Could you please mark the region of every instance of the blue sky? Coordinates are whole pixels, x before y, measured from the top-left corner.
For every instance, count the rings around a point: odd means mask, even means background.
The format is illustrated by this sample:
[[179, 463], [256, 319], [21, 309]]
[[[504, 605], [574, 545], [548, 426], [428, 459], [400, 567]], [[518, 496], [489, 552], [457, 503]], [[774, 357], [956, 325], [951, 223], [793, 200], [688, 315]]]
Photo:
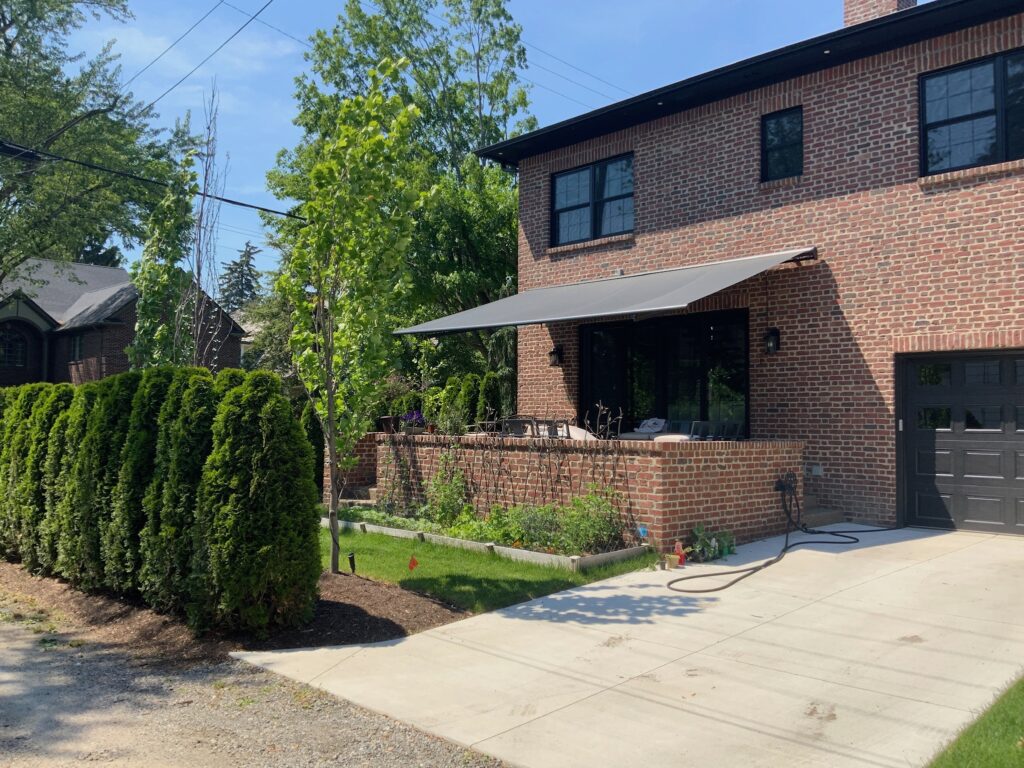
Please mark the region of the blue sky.
[[[530, 66], [522, 75], [538, 85], [531, 88], [532, 110], [543, 126], [635, 94], [841, 27], [843, 0], [609, 0], [510, 0], [510, 10], [523, 28]], [[304, 45], [268, 27], [253, 22], [193, 76], [159, 103], [160, 123], [169, 126], [189, 110], [201, 118], [204, 96], [215, 77], [220, 91], [220, 146], [229, 157], [225, 195], [272, 207], [278, 204], [265, 189], [264, 176], [281, 148], [293, 146], [300, 134], [291, 122], [295, 109], [292, 98], [294, 78], [305, 69]], [[136, 19], [124, 25], [105, 20], [89, 23], [72, 41], [73, 49], [93, 53], [111, 39], [128, 78], [140, 69], [213, 6], [216, 0], [136, 0], [131, 3]], [[231, 34], [246, 18], [223, 3], [182, 42], [132, 84], [139, 99], [154, 99]], [[302, 41], [316, 29], [331, 26], [343, 3], [318, 0], [275, 0], [260, 18]], [[254, 212], [223, 206], [218, 246], [220, 262], [234, 257], [248, 239], [260, 244], [262, 225]], [[230, 0], [234, 5], [255, 13], [265, 0]], [[258, 261], [262, 270], [274, 267], [274, 254], [267, 248]], [[580, 69], [574, 69], [546, 54], [552, 54]], [[579, 71], [593, 74], [616, 88]]]

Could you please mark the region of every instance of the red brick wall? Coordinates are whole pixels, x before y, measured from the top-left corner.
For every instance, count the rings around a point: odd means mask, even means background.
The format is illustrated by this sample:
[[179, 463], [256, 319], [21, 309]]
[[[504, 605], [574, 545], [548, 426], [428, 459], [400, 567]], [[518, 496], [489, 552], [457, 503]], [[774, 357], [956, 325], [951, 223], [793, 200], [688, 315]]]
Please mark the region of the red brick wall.
[[[920, 179], [918, 160], [918, 77], [921, 73], [1024, 45], [1024, 15], [1019, 15], [778, 84], [523, 161], [520, 167], [519, 289], [611, 276], [617, 267], [629, 274], [710, 262], [801, 246], [818, 246], [820, 261], [784, 267], [740, 285], [690, 311], [725, 304], [750, 308], [752, 436], [806, 441], [806, 462], [823, 465], [825, 476], [808, 480], [808, 490], [820, 503], [858, 517], [893, 522], [896, 508], [894, 354], [908, 350], [1023, 347], [1024, 226], [1024, 160]], [[634, 152], [636, 233], [562, 248], [549, 248], [550, 173], [629, 151]], [[577, 331], [573, 324], [519, 330], [519, 411], [541, 415], [576, 414], [578, 383]], [[801, 178], [764, 184], [759, 182], [759, 120], [766, 113], [798, 104], [805, 109], [805, 172]], [[783, 351], [770, 357], [762, 354], [759, 340], [768, 325], [781, 329]], [[547, 353], [556, 342], [564, 345], [566, 360], [561, 368], [548, 366]]]
[[[357, 442], [354, 451], [357, 461], [356, 465], [345, 473], [345, 482], [342, 494], [348, 496], [356, 489], [363, 489], [374, 486], [377, 481], [377, 446], [375, 433], [368, 433]], [[323, 480], [323, 503], [328, 504], [330, 500], [331, 486], [331, 479], [325, 456], [325, 460]]]
[[803, 444], [793, 441], [766, 441], [667, 443], [618, 441], [588, 442], [557, 440], [530, 440], [481, 437], [413, 436], [376, 434], [375, 438], [377, 457], [376, 500], [402, 507], [424, 503], [425, 489], [436, 473], [441, 455], [448, 452], [463, 471], [472, 503], [483, 514], [498, 505], [565, 503], [587, 493], [589, 485], [614, 488], [620, 494], [622, 511], [638, 524], [647, 525], [652, 539], [667, 548], [677, 539], [685, 539], [698, 522], [730, 530], [743, 542], [782, 532], [786, 527], [774, 481], [787, 472], [801, 473]]
[[844, 25], [849, 26], [867, 21], [899, 11], [915, 7], [918, 0], [844, 0]]

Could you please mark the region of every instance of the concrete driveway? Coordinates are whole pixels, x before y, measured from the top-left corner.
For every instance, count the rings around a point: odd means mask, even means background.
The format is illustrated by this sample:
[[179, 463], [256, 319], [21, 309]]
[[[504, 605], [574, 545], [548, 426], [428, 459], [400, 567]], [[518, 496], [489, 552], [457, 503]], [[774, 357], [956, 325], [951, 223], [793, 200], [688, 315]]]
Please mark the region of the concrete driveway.
[[[780, 563], [722, 593], [691, 597], [667, 591], [664, 583], [681, 572], [640, 572], [579, 588], [391, 642], [376, 645], [244, 654], [238, 657], [486, 753], [521, 766], [797, 766], [922, 766], [1024, 668], [1024, 538], [906, 530], [865, 535], [860, 546], [797, 548]], [[743, 547], [727, 564], [754, 562], [778, 551], [779, 538]], [[686, 567], [686, 574], [721, 568], [717, 565]]]

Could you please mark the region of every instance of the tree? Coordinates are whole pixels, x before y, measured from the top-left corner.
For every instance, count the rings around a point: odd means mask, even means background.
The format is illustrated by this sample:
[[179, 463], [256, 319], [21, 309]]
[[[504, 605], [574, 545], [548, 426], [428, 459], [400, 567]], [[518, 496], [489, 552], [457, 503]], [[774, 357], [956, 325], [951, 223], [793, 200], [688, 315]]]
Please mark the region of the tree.
[[[297, 148], [280, 154], [277, 168], [268, 174], [268, 185], [281, 199], [309, 200], [309, 172], [332, 129], [338, 103], [366, 89], [368, 68], [385, 58], [410, 60], [400, 79], [386, 86], [419, 108], [421, 114], [413, 138], [420, 188], [439, 187], [435, 201], [419, 212], [415, 236], [407, 254], [410, 271], [417, 278], [398, 309], [398, 321], [405, 325], [474, 307], [515, 291], [518, 227], [515, 178], [468, 155], [471, 150], [535, 126], [517, 70], [527, 65], [519, 30], [502, 0], [379, 0], [371, 14], [358, 0], [349, 0], [334, 29], [316, 33], [309, 59], [311, 72], [299, 79], [296, 96], [300, 109], [296, 122], [305, 133]], [[394, 363], [421, 388], [473, 370], [515, 368], [514, 331], [491, 333], [484, 331], [442, 337], [436, 349], [430, 342], [409, 341]], [[264, 219], [275, 232], [274, 241], [286, 250], [293, 244], [299, 225], [292, 221], [275, 221]]]
[[92, 17], [106, 16], [121, 22], [130, 18], [126, 0], [0, 0], [0, 295], [7, 280], [16, 273], [24, 276], [26, 259], [42, 257], [69, 262], [111, 247], [111, 239], [127, 247], [141, 240], [144, 220], [161, 196], [157, 186], [48, 158], [43, 151], [165, 181], [174, 139], [162, 141], [150, 124], [154, 110], [135, 100], [122, 86], [119, 69], [108, 45], [95, 58], [87, 59], [69, 47], [69, 38]]
[[392, 332], [396, 298], [407, 286], [404, 257], [414, 230], [413, 214], [425, 198], [408, 177], [410, 146], [418, 110], [385, 90], [398, 81], [399, 67], [387, 61], [370, 72], [367, 93], [341, 101], [332, 137], [324, 144], [310, 175], [310, 195], [302, 210], [307, 221], [278, 278], [278, 288], [293, 307], [291, 345], [297, 373], [315, 407], [326, 439], [327, 465], [332, 479], [329, 512], [332, 535], [332, 572], [338, 572], [337, 517], [344, 468], [354, 465], [354, 445], [372, 424], [372, 414], [394, 355]]
[[220, 627], [261, 631], [273, 625], [297, 625], [312, 616], [321, 566], [318, 542], [319, 524], [312, 473], [312, 451], [287, 399], [282, 395], [280, 382], [272, 373], [256, 372], [247, 376], [244, 384], [231, 390], [219, 405], [213, 429], [212, 451], [203, 469], [195, 520], [207, 543], [209, 579], [203, 604], [195, 603], [189, 617], [194, 626], [203, 627], [212, 617]]
[[127, 351], [133, 367], [138, 368], [165, 364], [180, 365], [191, 361], [195, 346], [192, 331], [193, 311], [186, 300], [190, 292], [190, 280], [182, 265], [193, 242], [195, 225], [192, 209], [192, 199], [198, 191], [193, 155], [190, 151], [185, 154], [165, 194], [148, 221], [146, 242], [141, 258], [133, 267], [132, 278], [139, 295], [136, 306], [137, 315], [134, 341]]
[[[292, 306], [280, 292], [275, 290], [267, 295], [256, 298], [248, 303], [241, 312], [243, 323], [251, 336], [251, 342], [242, 361], [247, 370], [267, 370], [277, 374], [289, 390], [295, 387], [297, 381], [290, 347]], [[278, 276], [275, 272], [271, 283], [276, 285]]]
[[219, 304], [229, 312], [233, 313], [245, 307], [261, 295], [260, 272], [255, 268], [254, 257], [262, 251], [247, 241], [238, 258], [222, 265], [223, 269], [219, 279]]

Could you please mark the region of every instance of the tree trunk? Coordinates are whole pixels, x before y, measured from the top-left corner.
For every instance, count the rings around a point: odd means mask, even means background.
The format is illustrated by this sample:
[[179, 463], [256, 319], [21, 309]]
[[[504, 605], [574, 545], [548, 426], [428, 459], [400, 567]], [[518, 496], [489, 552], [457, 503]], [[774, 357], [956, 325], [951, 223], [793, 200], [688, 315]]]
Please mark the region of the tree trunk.
[[336, 452], [332, 446], [329, 450], [330, 479], [331, 485], [328, 514], [331, 537], [331, 561], [330, 570], [332, 574], [340, 573], [339, 561], [340, 553], [338, 542], [339, 529], [338, 520], [338, 510], [340, 501], [341, 485], [339, 481], [341, 474], [338, 470]]

